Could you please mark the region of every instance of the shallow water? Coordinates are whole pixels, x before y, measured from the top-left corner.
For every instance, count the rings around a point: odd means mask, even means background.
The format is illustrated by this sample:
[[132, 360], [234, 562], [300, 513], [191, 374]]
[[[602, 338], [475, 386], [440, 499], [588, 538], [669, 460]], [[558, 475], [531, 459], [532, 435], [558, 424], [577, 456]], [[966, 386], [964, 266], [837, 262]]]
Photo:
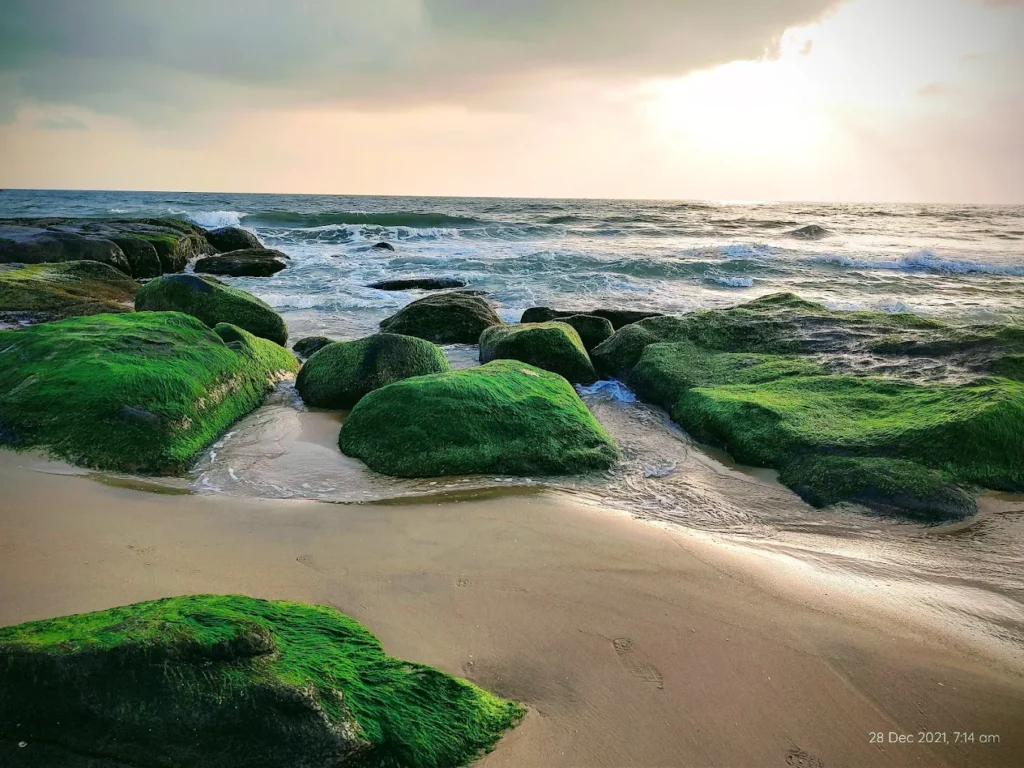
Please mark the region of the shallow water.
[[[487, 292], [505, 320], [517, 320], [523, 309], [539, 304], [560, 308], [625, 307], [673, 312], [739, 303], [763, 294], [787, 289], [835, 307], [911, 311], [964, 323], [1020, 319], [1024, 296], [1024, 207], [911, 206], [333, 197], [4, 191], [0, 196], [0, 216], [183, 216], [205, 226], [241, 223], [292, 257], [288, 269], [272, 278], [229, 280], [265, 299], [287, 318], [293, 340], [312, 333], [351, 339], [376, 330], [378, 321], [423, 292], [385, 292], [364, 287], [377, 279], [413, 276], [456, 276]], [[844, 589], [915, 611], [942, 626], [1024, 660], [1024, 498], [987, 496], [979, 516], [955, 525], [928, 527], [870, 515], [855, 507], [815, 510], [776, 482], [771, 471], [735, 467], [724, 454], [696, 445], [659, 410], [637, 402], [621, 384], [602, 382], [580, 394], [623, 449], [624, 461], [607, 475], [552, 480], [490, 477], [397, 480], [377, 475], [337, 451], [337, 436], [344, 414], [306, 410], [289, 384], [282, 384], [264, 407], [235, 425], [199, 462], [187, 483], [193, 492], [352, 502], [451, 497], [493, 488], [557, 489], [660, 523], [697, 529], [794, 567], [807, 578], [833, 580]], [[463, 346], [446, 349], [455, 366], [475, 365], [476, 348]], [[814, 223], [829, 231], [821, 239], [802, 239], [789, 233]], [[394, 243], [395, 252], [370, 249], [380, 239]]]

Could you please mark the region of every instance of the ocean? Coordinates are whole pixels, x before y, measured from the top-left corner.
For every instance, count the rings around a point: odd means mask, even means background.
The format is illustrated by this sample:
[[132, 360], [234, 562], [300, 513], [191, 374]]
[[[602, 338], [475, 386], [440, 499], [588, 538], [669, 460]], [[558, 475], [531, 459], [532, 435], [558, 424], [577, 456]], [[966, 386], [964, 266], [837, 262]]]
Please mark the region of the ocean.
[[[543, 305], [563, 309], [614, 307], [675, 313], [738, 304], [768, 293], [790, 291], [835, 308], [912, 312], [959, 323], [1024, 322], [1024, 207], [733, 202], [437, 198], [3, 190], [0, 194], [0, 216], [178, 216], [206, 227], [241, 225], [291, 257], [288, 269], [270, 278], [233, 278], [228, 281], [264, 299], [286, 317], [292, 341], [311, 334], [353, 339], [376, 331], [378, 322], [422, 292], [384, 292], [366, 287], [378, 279], [416, 276], [456, 277], [485, 292], [505, 321], [517, 321], [524, 308]], [[608, 380], [581, 391], [584, 400], [623, 448], [624, 460], [614, 471], [597, 478], [454, 478], [432, 481], [396, 480], [375, 475], [336, 450], [339, 415], [306, 410], [289, 385], [280, 386], [264, 407], [239, 423], [203, 457], [186, 483], [193, 492], [348, 502], [392, 500], [409, 496], [455, 497], [511, 486], [570, 493], [662, 525], [678, 526], [798, 567], [808, 578], [834, 580], [848, 593], [917, 618], [1020, 664], [1024, 651], [1024, 498], [996, 494], [985, 499], [980, 514], [962, 523], [933, 527], [875, 516], [854, 508], [814, 510], [777, 482], [772, 472], [735, 466], [726, 455], [696, 444], [658, 409], [639, 403], [622, 384]], [[454, 365], [474, 365], [476, 349], [456, 346], [446, 349]], [[393, 244], [394, 252], [371, 248], [380, 240]]]

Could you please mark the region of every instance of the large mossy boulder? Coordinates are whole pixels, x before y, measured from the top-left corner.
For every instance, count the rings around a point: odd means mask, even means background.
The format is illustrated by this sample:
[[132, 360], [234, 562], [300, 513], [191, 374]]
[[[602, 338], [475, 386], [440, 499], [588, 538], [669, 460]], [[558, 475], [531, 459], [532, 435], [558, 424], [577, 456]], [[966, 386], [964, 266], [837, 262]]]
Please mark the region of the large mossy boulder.
[[320, 408], [349, 409], [368, 393], [388, 384], [412, 377], [446, 372], [451, 369], [444, 352], [432, 343], [418, 338], [386, 333], [381, 333], [355, 341], [342, 341], [329, 344], [313, 354], [302, 367], [296, 381], [296, 388], [306, 405]]
[[0, 263], [22, 263], [33, 264], [89, 260], [108, 264], [127, 274], [131, 274], [131, 268], [128, 260], [120, 247], [108, 239], [84, 236], [73, 232], [53, 231], [46, 229], [20, 225], [0, 223]]
[[236, 277], [266, 277], [271, 276], [285, 269], [288, 257], [282, 252], [261, 247], [257, 249], [244, 249], [206, 257], [197, 260], [194, 267], [195, 272]]
[[239, 250], [256, 249], [263, 249], [263, 244], [253, 232], [239, 227], [228, 226], [207, 230], [204, 234], [205, 238], [217, 251], [225, 253]]
[[187, 766], [191, 768], [386, 768], [455, 768], [466, 764], [491, 748], [523, 715], [522, 707], [427, 666], [387, 656], [378, 639], [361, 624], [332, 608], [238, 596], [190, 595], [0, 628], [0, 764], [28, 768], [118, 768], [122, 766]]
[[393, 315], [380, 322], [381, 330], [390, 333], [417, 337], [439, 344], [450, 344], [454, 343], [475, 344], [484, 330], [495, 325], [500, 325], [502, 321], [488, 301], [481, 296], [473, 293], [456, 291], [428, 296], [410, 303]]
[[341, 429], [340, 446], [345, 454], [363, 460], [371, 469], [394, 476], [419, 477], [477, 474], [532, 475], [565, 475], [609, 468], [619, 457], [614, 443], [563, 377], [517, 361], [500, 360], [478, 367], [407, 379], [384, 387], [365, 396], [352, 410]]
[[187, 469], [193, 458], [235, 421], [258, 406], [276, 381], [296, 373], [299, 364], [288, 350], [226, 323], [211, 330], [194, 317], [170, 311], [81, 317], [0, 332], [0, 445], [17, 448], [45, 447], [56, 456], [86, 467], [149, 474], [177, 474]]
[[324, 336], [313, 336], [302, 338], [294, 343], [292, 348], [295, 354], [301, 358], [308, 358], [321, 349], [334, 342], [334, 340]]
[[590, 351], [609, 338], [615, 333], [614, 327], [608, 319], [594, 315], [578, 314], [561, 318], [557, 321], [572, 326], [577, 332], [589, 356]]
[[571, 383], [590, 384], [596, 380], [596, 374], [579, 335], [572, 326], [559, 322], [493, 326], [482, 333], [479, 340], [479, 358], [481, 363], [502, 359], [517, 360], [561, 375]]
[[76, 316], [133, 311], [130, 303], [140, 286], [126, 275], [108, 264], [90, 261], [77, 261], [12, 267], [0, 264], [0, 321], [41, 322]]
[[557, 310], [547, 307], [533, 307], [524, 311], [521, 317], [521, 323], [529, 323], [548, 322], [554, 320], [561, 320], [572, 316], [583, 315], [600, 317], [609, 321], [615, 330], [631, 324], [648, 318], [660, 316], [662, 313], [647, 311], [599, 308], [585, 311], [575, 310]]
[[287, 328], [283, 318], [264, 302], [248, 293], [221, 283], [215, 279], [192, 274], [163, 276], [144, 285], [136, 294], [135, 307], [137, 311], [165, 311], [182, 312], [195, 316], [211, 328], [222, 322], [236, 325], [259, 337], [267, 339], [283, 346], [287, 341]]

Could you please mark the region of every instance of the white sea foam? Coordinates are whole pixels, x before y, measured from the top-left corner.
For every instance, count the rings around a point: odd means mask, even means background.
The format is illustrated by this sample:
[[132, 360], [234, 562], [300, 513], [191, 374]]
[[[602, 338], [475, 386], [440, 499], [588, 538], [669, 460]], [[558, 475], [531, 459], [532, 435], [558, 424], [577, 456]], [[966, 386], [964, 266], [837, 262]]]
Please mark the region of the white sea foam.
[[578, 385], [574, 386], [581, 397], [589, 397], [602, 400], [623, 403], [635, 403], [637, 399], [635, 394], [624, 384], [616, 380], [600, 380], [589, 386]]
[[999, 264], [983, 263], [945, 258], [930, 250], [921, 250], [897, 260], [867, 260], [841, 256], [828, 256], [820, 258], [819, 262], [860, 269], [872, 269], [906, 271], [927, 271], [952, 274], [984, 274], [1018, 276], [1024, 276], [1024, 267]]
[[199, 226], [209, 229], [230, 226], [241, 226], [241, 220], [244, 214], [236, 211], [198, 211], [188, 212], [172, 210], [169, 213], [178, 214], [185, 214], [191, 221]]
[[754, 281], [752, 277], [736, 276], [732, 277], [726, 276], [712, 276], [711, 280], [720, 285], [728, 287], [741, 287], [746, 288], [753, 287]]

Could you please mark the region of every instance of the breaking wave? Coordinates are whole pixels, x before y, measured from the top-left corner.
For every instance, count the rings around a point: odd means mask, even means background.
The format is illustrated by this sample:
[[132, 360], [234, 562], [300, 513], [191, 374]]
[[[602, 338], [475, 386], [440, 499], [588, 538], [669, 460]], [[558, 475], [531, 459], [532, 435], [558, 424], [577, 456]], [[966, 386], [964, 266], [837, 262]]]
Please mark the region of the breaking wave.
[[923, 271], [927, 272], [953, 274], [981, 274], [1019, 276], [1024, 276], [1024, 266], [1012, 266], [994, 263], [982, 263], [941, 257], [931, 250], [922, 250], [897, 260], [869, 260], [840, 256], [829, 256], [817, 259], [821, 263], [860, 269], [893, 270], [911, 272]]
[[241, 218], [246, 225], [291, 228], [313, 228], [337, 225], [418, 228], [433, 228], [479, 226], [485, 223], [473, 217], [457, 216], [440, 213], [421, 213], [405, 212], [383, 213], [342, 212], [305, 214], [281, 210], [246, 214]]

